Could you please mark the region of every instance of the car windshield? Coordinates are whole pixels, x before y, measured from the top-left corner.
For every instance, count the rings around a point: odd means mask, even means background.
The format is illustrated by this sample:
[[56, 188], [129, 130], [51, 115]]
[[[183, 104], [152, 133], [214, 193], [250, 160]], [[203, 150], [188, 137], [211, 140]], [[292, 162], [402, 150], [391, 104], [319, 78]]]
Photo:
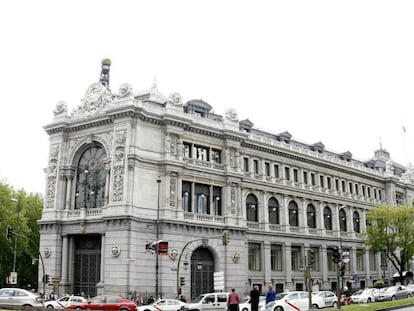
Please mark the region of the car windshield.
[[290, 293], [279, 293], [281, 294], [277, 294], [275, 298], [277, 300], [283, 299], [285, 297]]
[[361, 290], [359, 290], [352, 294], [354, 296], [359, 295], [364, 291], [360, 289]]
[[204, 297], [204, 295], [201, 295], [197, 296], [193, 301], [192, 299], [192, 303], [197, 303], [201, 301]]
[[248, 303], [250, 297], [248, 296], [246, 296], [242, 298], [240, 302], [240, 304], [247, 303]]

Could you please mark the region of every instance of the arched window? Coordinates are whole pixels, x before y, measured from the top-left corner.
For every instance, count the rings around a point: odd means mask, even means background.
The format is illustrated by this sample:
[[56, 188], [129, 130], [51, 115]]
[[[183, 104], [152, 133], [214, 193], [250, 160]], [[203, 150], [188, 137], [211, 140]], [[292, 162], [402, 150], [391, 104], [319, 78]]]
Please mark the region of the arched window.
[[340, 230], [341, 232], [345, 232], [347, 231], [347, 227], [346, 222], [347, 221], [346, 216], [345, 210], [342, 207], [339, 212], [339, 220]]
[[299, 226], [298, 206], [295, 201], [290, 201], [288, 206], [289, 218], [289, 225], [292, 226]]
[[258, 204], [256, 196], [252, 195], [254, 194], [249, 194], [246, 199], [246, 209], [247, 221], [258, 222]]
[[309, 228], [316, 228], [316, 218], [315, 207], [311, 204], [310, 203], [307, 207], [307, 224]]
[[104, 161], [106, 157], [106, 153], [100, 145], [96, 144], [84, 151], [79, 160], [77, 168], [76, 177], [75, 210], [83, 207], [86, 208], [94, 208], [104, 206], [106, 175]]
[[268, 203], [268, 207], [269, 223], [272, 224], [279, 224], [279, 205], [278, 201], [274, 198], [273, 197], [269, 199]]
[[360, 233], [360, 220], [359, 213], [356, 211], [354, 211], [353, 216], [353, 226], [354, 232]]
[[332, 230], [332, 214], [331, 210], [327, 205], [324, 209], [324, 226], [326, 230]]

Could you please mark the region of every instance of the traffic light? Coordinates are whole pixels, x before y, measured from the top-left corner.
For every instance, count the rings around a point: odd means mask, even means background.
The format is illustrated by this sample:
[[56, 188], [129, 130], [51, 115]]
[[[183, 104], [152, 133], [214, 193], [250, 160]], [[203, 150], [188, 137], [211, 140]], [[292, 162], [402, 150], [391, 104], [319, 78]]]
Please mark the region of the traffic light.
[[228, 245], [230, 243], [230, 239], [228, 230], [223, 230], [223, 245]]
[[181, 287], [185, 286], [185, 277], [180, 277], [180, 285]]
[[341, 259], [340, 257], [340, 253], [338, 248], [336, 246], [334, 249], [333, 247], [333, 252], [332, 254], [333, 258], [333, 262], [337, 264], [339, 263]]
[[6, 236], [8, 240], [11, 240], [12, 238], [12, 230], [11, 226], [8, 225], [7, 227]]
[[314, 251], [310, 250], [308, 252], [308, 265], [309, 267], [313, 267], [315, 259], [315, 255]]
[[46, 275], [43, 275], [42, 281], [44, 282], [42, 283], [47, 283], [50, 276], [48, 274], [44, 274]]
[[340, 269], [341, 273], [342, 278], [345, 274], [345, 265], [343, 262]]

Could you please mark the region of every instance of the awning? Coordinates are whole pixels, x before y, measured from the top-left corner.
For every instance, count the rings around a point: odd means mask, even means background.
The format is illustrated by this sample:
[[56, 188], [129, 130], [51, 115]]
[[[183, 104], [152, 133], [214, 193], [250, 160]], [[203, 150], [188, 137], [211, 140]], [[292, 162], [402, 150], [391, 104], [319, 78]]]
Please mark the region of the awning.
[[[407, 277], [413, 277], [413, 273], [410, 271], [403, 271], [402, 275], [404, 278]], [[399, 278], [400, 276], [398, 272], [394, 274], [393, 277], [394, 278]]]

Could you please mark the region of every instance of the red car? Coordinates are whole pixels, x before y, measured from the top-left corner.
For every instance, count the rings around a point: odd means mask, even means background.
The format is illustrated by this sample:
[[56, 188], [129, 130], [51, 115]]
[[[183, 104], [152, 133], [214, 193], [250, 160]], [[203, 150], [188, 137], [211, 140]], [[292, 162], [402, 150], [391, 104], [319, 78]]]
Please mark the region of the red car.
[[108, 295], [99, 295], [91, 299], [87, 302], [75, 303], [70, 304], [66, 309], [71, 309], [80, 311], [81, 310], [88, 310], [111, 311], [136, 311], [137, 309], [136, 304], [132, 301], [124, 298], [120, 296]]

